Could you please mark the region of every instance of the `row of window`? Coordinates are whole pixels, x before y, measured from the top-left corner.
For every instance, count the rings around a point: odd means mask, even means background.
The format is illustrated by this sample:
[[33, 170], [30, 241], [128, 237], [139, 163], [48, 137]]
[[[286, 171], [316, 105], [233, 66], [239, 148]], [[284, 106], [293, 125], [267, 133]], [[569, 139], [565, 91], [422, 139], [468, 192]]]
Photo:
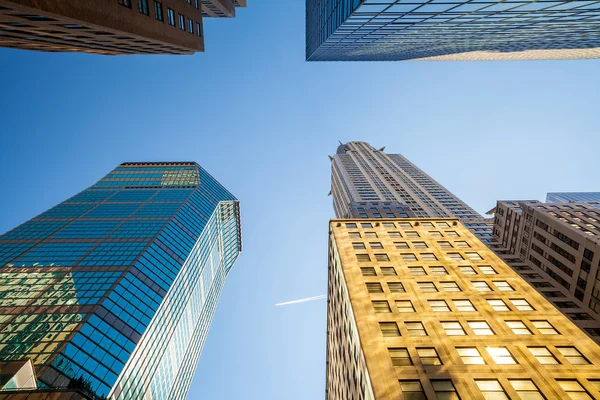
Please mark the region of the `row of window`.
[[[424, 249], [429, 248], [428, 243], [421, 241], [416, 241], [412, 242], [393, 242], [395, 249]], [[470, 248], [471, 246], [465, 241], [455, 241], [454, 245], [448, 241], [438, 241], [437, 243], [440, 248], [454, 248], [455, 246], [458, 248]], [[384, 247], [381, 242], [368, 242], [369, 248], [374, 249], [383, 249]], [[362, 242], [352, 242], [353, 248], [356, 249], [366, 249], [366, 243]]]
[[[450, 275], [444, 266], [429, 266], [427, 268], [431, 275]], [[424, 276], [428, 275], [425, 268], [420, 266], [415, 266], [411, 267], [407, 267], [412, 276]], [[390, 267], [379, 267], [380, 271], [383, 276], [398, 276], [397, 272], [394, 267], [388, 266]], [[485, 275], [496, 275], [497, 273], [495, 269], [488, 265], [481, 265], [476, 267]], [[477, 271], [471, 266], [458, 266], [459, 271], [466, 275], [478, 275]], [[360, 267], [363, 276], [378, 276], [375, 267]]]
[[[467, 299], [451, 299], [457, 312], [474, 312], [478, 311], [471, 301]], [[431, 300], [427, 300], [430, 307], [433, 312], [451, 312], [453, 311], [446, 300]], [[398, 313], [411, 313], [416, 312], [413, 304], [411, 300], [394, 300]], [[372, 305], [376, 313], [391, 313], [392, 309], [387, 300], [372, 300]], [[518, 311], [535, 311], [535, 309], [524, 299], [508, 299]], [[487, 299], [488, 304], [496, 311], [512, 311], [502, 299]], [[403, 284], [393, 283], [387, 284], [391, 290], [396, 293], [400, 293], [404, 292]]]
[[[438, 283], [443, 292], [461, 292], [463, 291], [457, 283], [453, 281], [442, 281]], [[429, 281], [427, 282], [416, 282], [417, 285], [422, 292], [429, 293], [440, 292], [435, 282]], [[481, 292], [491, 292], [493, 291], [490, 285], [484, 281], [472, 281], [470, 282], [475, 290]], [[382, 284], [378, 282], [367, 282], [366, 286], [369, 293], [385, 293]], [[400, 282], [387, 282], [387, 285], [391, 293], [402, 293], [406, 292], [402, 283]], [[492, 281], [498, 291], [512, 291], [512, 286], [504, 281]], [[531, 310], [534, 310], [530, 307]]]
[[[399, 253], [403, 261], [410, 262], [419, 261], [420, 258], [423, 261], [437, 261], [439, 260], [434, 253]], [[458, 261], [464, 261], [466, 259], [474, 261], [482, 261], [483, 257], [477, 252], [465, 252], [464, 254], [451, 252], [446, 254], [451, 260]], [[356, 257], [359, 262], [372, 262], [371, 254], [356, 254]], [[390, 261], [389, 255], [385, 253], [374, 254], [375, 261]]]
[[[535, 400], [544, 400], [546, 398], [534, 382], [530, 379], [517, 378], [507, 380], [520, 399]], [[495, 379], [475, 379], [476, 385], [485, 399], [502, 400], [509, 400], [509, 397], [499, 380]], [[578, 380], [574, 379], [556, 379], [559, 386], [566, 392], [570, 399], [577, 400], [592, 400], [593, 398]], [[431, 380], [431, 385], [438, 399], [443, 399], [460, 400], [461, 398], [451, 380]], [[399, 382], [404, 398], [415, 400], [428, 400], [420, 380], [400, 380]], [[600, 390], [600, 380], [588, 380], [597, 390]]]
[[[434, 228], [437, 226], [439, 228], [450, 228], [450, 224], [446, 222], [436, 222], [436, 226], [433, 222], [396, 222], [398, 223], [390, 222], [383, 222], [382, 225], [385, 228], [394, 228], [411, 229], [417, 226], [420, 226], [424, 228]], [[346, 228], [351, 229], [357, 228], [357, 223], [346, 223]], [[372, 223], [361, 223], [361, 228], [371, 228], [373, 227]]]
[[[180, 13], [178, 15], [178, 25], [181, 30], [186, 30], [190, 33], [198, 36], [202, 36], [201, 27], [200, 23], [196, 22], [189, 18], [187, 18], [187, 26], [186, 23], [186, 17]], [[159, 21], [164, 22], [163, 6], [161, 2], [153, 0], [155, 19]], [[138, 9], [140, 13], [149, 16], [149, 7], [148, 0], [138, 0]], [[175, 16], [175, 11], [167, 6], [167, 17], [169, 25], [173, 26], [177, 26]], [[131, 8], [131, 0], [118, 0], [119, 4]], [[199, 0], [195, 0], [196, 8], [199, 9]], [[191, 4], [191, 0], [187, 2]]]
[[[402, 237], [411, 238], [418, 238], [422, 237], [420, 233], [416, 231], [405, 231], [404, 235], [397, 231], [388, 231], [387, 233], [390, 238], [404, 238]], [[460, 237], [457, 231], [444, 231], [443, 233], [440, 231], [428, 231], [427, 234], [431, 237]], [[375, 232], [364, 232], [364, 237], [369, 238], [377, 238], [380, 236]], [[348, 232], [349, 238], [360, 238], [362, 237], [360, 232], [356, 232]]]

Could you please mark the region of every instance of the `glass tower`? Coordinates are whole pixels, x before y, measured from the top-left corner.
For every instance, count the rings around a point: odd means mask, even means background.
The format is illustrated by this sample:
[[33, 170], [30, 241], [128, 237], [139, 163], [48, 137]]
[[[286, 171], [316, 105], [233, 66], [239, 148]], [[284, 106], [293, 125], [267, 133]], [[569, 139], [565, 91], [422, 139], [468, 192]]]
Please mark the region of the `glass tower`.
[[600, 192], [555, 192], [551, 193], [547, 193], [546, 202], [549, 203], [557, 202], [555, 203], [564, 202], [579, 202], [594, 203], [595, 207], [600, 207], [598, 204], [600, 203]]
[[310, 61], [386, 61], [420, 59], [475, 60], [548, 59], [600, 58], [600, 1], [544, 0], [539, 1], [527, 0], [401, 0], [306, 0], [306, 58]]
[[4, 365], [30, 359], [35, 369], [37, 390], [41, 391], [67, 387], [81, 389], [91, 397], [118, 399], [180, 399], [186, 396], [226, 277], [241, 251], [241, 234], [238, 200], [198, 165], [192, 162], [170, 162], [166, 163], [123, 163], [94, 185], [0, 237], [0, 359]]
[[332, 192], [335, 213], [337, 218], [404, 218], [408, 217], [431, 218], [457, 218], [482, 241], [487, 243], [491, 240], [493, 229], [493, 220], [484, 218], [452, 193], [400, 154], [386, 154], [383, 148], [377, 150], [366, 142], [350, 142], [339, 146], [335, 155], [331, 157], [332, 165]]

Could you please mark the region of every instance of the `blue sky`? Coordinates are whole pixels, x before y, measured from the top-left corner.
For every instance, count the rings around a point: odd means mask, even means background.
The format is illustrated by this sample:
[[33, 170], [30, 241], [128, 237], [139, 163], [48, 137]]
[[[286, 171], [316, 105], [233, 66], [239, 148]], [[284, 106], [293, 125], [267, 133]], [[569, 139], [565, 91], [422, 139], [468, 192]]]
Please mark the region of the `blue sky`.
[[275, 303], [326, 293], [328, 219], [333, 216], [329, 187], [329, 154], [334, 154], [338, 141], [360, 140], [403, 154], [480, 212], [490, 210], [498, 199], [544, 199], [546, 191], [598, 191], [600, 105], [600, 60], [504, 62], [308, 63], [304, 61], [304, 2], [300, 0], [249, 0], [249, 8], [240, 10], [235, 20], [205, 20], [206, 53], [192, 56], [143, 56], [109, 57], [80, 54], [54, 54], [0, 49], [0, 114], [0, 154], [3, 166], [3, 194], [0, 198], [0, 231], [4, 232], [85, 188], [122, 161], [196, 160], [241, 200], [244, 250], [227, 282], [188, 398], [193, 399], [302, 400], [324, 398], [326, 314], [324, 300], [275, 308]]

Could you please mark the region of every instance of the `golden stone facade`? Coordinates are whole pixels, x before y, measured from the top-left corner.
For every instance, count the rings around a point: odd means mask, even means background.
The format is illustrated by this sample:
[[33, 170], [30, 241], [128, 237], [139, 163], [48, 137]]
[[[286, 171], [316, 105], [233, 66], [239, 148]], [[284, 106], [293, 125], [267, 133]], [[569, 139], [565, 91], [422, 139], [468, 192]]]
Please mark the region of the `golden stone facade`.
[[470, 399], [600, 399], [600, 347], [577, 327], [455, 219], [334, 219], [330, 223], [327, 360], [327, 400]]

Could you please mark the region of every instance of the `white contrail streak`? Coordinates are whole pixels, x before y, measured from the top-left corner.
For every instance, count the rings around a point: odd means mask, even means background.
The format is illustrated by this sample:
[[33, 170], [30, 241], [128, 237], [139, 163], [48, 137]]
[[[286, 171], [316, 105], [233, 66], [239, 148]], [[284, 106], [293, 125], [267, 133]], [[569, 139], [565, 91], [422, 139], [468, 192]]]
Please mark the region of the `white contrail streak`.
[[275, 306], [281, 306], [299, 303], [308, 302], [322, 299], [326, 298], [326, 295], [318, 295], [320, 296], [315, 296], [301, 299], [292, 301], [275, 304]]

